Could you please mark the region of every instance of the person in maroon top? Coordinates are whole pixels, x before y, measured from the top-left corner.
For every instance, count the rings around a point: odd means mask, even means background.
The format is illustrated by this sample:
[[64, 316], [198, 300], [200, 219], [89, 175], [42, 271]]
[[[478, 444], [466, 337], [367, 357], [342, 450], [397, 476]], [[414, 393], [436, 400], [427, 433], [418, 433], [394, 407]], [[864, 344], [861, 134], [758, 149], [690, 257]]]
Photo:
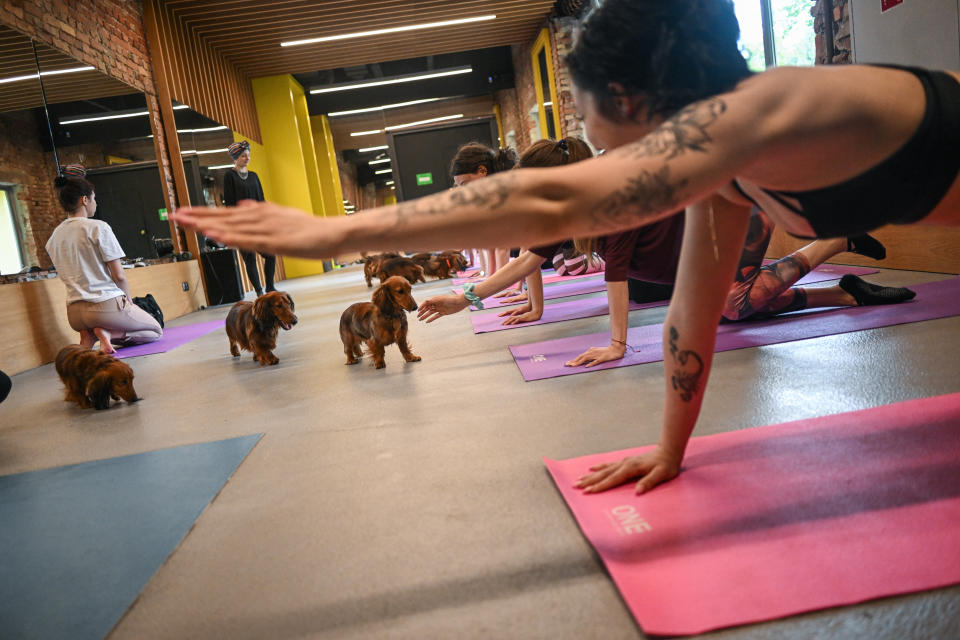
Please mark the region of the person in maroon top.
[[[878, 287], [849, 275], [838, 286], [815, 288], [794, 287], [795, 282], [828, 259], [847, 250], [879, 259], [885, 257], [884, 246], [867, 234], [849, 239], [818, 240], [782, 259], [767, 265], [762, 263], [775, 226], [766, 215], [756, 208], [751, 215], [751, 222], [735, 280], [730, 289], [723, 316], [728, 321], [767, 317], [811, 307], [848, 306], [902, 302], [913, 298], [914, 292], [903, 288]], [[668, 299], [676, 277], [684, 229], [685, 213], [679, 212], [655, 223], [594, 239], [575, 239], [576, 250], [588, 255], [595, 251], [605, 262], [604, 276], [610, 308], [610, 345], [591, 348], [568, 362], [567, 366], [591, 366], [625, 357], [629, 301], [643, 302]], [[499, 313], [506, 318], [503, 324], [515, 324], [540, 320], [543, 310], [542, 279], [538, 278], [540, 265], [557, 254], [562, 242], [531, 248], [488, 279], [474, 286], [472, 293], [482, 300], [509, 286], [524, 276], [530, 275], [527, 304]], [[592, 154], [588, 144], [576, 138], [565, 138], [560, 141], [542, 140], [535, 143], [521, 156], [518, 166], [522, 168], [557, 166], [590, 158]], [[466, 308], [469, 304], [464, 293], [427, 298], [420, 306], [417, 317], [428, 322]], [[847, 291], [850, 282], [856, 281], [857, 297]], [[654, 293], [641, 298], [635, 293], [644, 288]], [[859, 294], [866, 287], [870, 295]]]

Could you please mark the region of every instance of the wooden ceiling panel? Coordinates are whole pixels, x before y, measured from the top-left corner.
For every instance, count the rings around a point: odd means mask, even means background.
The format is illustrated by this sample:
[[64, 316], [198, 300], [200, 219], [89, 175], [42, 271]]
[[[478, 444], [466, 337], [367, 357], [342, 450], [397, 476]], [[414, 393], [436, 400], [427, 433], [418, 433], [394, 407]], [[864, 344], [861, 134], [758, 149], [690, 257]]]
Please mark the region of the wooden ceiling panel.
[[[298, 73], [514, 44], [532, 40], [554, 5], [554, 0], [326, 0], [276, 0], [267, 4], [257, 0], [163, 0], [164, 10], [250, 77], [290, 73]], [[292, 47], [280, 47], [280, 42], [292, 40], [471, 17], [496, 13], [497, 20]]]
[[[53, 104], [140, 92], [95, 70], [60, 75], [44, 76], [43, 81], [48, 103]], [[36, 65], [30, 38], [10, 28], [0, 25], [0, 79], [36, 74]], [[4, 112], [39, 107], [43, 104], [39, 80], [34, 78], [6, 84], [0, 84], [0, 112]], [[37, 55], [43, 72], [86, 66], [68, 56], [45, 45], [37, 44]]]

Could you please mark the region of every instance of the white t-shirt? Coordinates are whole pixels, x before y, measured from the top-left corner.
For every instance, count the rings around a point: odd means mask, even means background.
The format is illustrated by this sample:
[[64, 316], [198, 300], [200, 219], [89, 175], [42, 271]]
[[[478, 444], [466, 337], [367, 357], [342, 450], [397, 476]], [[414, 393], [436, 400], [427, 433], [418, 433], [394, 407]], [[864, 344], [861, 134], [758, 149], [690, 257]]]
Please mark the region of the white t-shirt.
[[114, 282], [106, 263], [126, 256], [109, 224], [103, 221], [71, 216], [63, 221], [55, 230], [46, 244], [46, 249], [56, 268], [59, 277], [65, 284], [67, 291], [67, 304], [78, 301], [101, 302], [124, 295], [123, 291]]

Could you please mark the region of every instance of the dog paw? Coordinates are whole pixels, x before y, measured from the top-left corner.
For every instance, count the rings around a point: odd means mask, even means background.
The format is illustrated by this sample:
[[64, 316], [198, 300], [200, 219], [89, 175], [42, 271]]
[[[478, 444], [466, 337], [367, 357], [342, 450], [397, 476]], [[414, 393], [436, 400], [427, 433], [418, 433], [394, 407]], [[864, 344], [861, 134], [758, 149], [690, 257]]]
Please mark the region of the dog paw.
[[385, 362], [379, 362], [375, 363], [375, 369], [380, 369], [385, 368]]
[[353, 359], [351, 360], [347, 360], [345, 364], [348, 365], [354, 365], [359, 363], [359, 360]]
[[407, 362], [418, 362], [422, 360], [422, 357], [413, 355], [405, 358]]

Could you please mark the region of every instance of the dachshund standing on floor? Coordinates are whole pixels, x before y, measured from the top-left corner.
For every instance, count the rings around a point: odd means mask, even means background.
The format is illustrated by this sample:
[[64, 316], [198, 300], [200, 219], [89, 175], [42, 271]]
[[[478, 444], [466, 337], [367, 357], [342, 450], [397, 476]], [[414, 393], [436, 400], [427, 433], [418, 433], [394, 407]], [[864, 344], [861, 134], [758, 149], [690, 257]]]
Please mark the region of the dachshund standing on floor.
[[272, 351], [276, 348], [276, 340], [279, 327], [289, 331], [298, 321], [294, 311], [295, 305], [288, 293], [275, 291], [258, 297], [254, 302], [240, 301], [233, 306], [227, 316], [225, 328], [230, 344], [230, 354], [239, 358], [241, 349], [252, 351], [254, 360], [262, 365], [276, 365], [279, 361]]
[[404, 257], [396, 257], [383, 260], [380, 264], [377, 276], [381, 283], [393, 276], [402, 276], [412, 285], [418, 281], [422, 282], [426, 282], [424, 276], [423, 269], [412, 260]]
[[69, 345], [59, 352], [55, 361], [55, 368], [66, 389], [66, 401], [76, 402], [81, 408], [109, 409], [111, 398], [132, 403], [139, 400], [133, 385], [134, 374], [130, 366], [114, 357], [80, 345]]
[[411, 284], [401, 276], [393, 276], [388, 278], [377, 288], [372, 297], [372, 302], [355, 303], [344, 311], [340, 320], [340, 334], [347, 360], [346, 365], [357, 364], [362, 356], [361, 344], [365, 342], [374, 360], [375, 368], [384, 368], [385, 347], [396, 342], [406, 362], [416, 362], [422, 359], [411, 352], [406, 340], [408, 327], [405, 312], [415, 311], [418, 307], [411, 295]]
[[372, 279], [378, 275], [381, 263], [386, 260], [391, 258], [400, 257], [398, 253], [382, 253], [365, 257], [364, 266], [364, 276], [367, 286], [372, 288]]

